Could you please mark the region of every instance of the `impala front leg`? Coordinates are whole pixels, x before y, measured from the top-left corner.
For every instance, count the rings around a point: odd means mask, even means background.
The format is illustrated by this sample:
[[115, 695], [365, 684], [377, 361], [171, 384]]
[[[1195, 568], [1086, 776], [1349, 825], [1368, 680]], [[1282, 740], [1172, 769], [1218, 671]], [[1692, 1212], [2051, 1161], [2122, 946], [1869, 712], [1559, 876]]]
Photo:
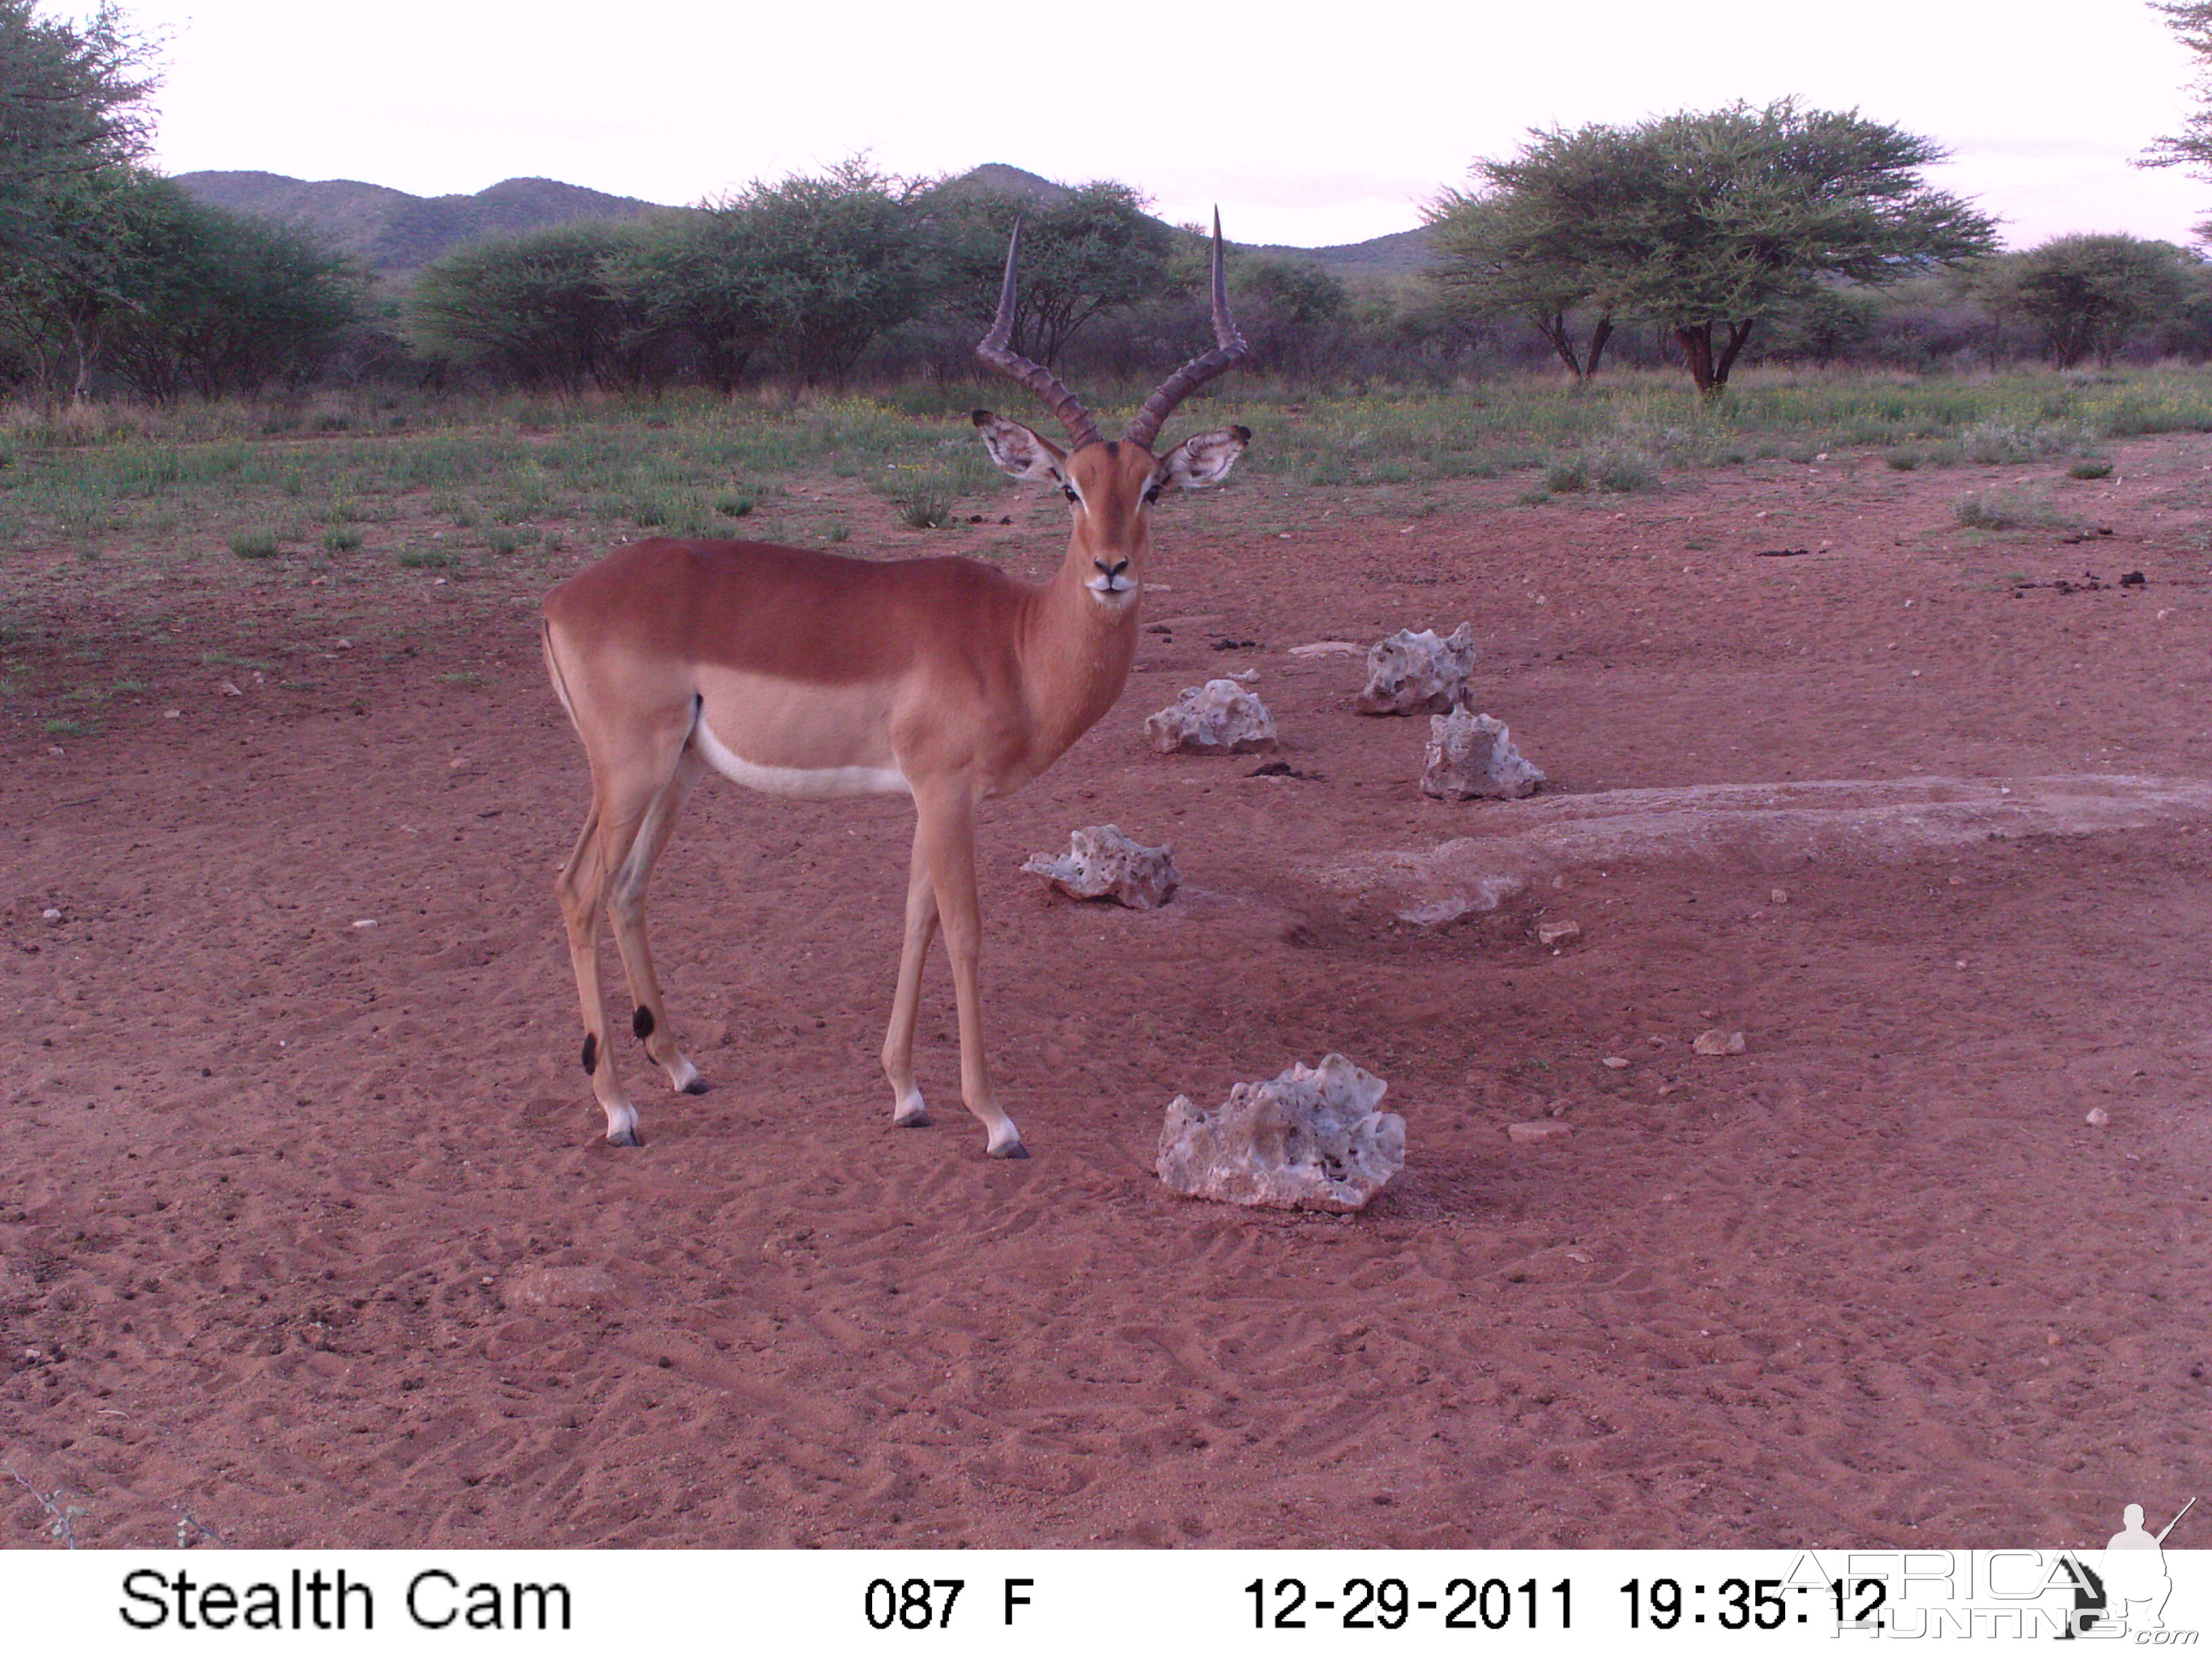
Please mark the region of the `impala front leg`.
[[974, 857], [975, 797], [972, 785], [963, 778], [930, 790], [916, 789], [917, 839], [925, 857], [953, 975], [959, 1027], [963, 1097], [969, 1109], [988, 1129], [987, 1152], [999, 1158], [1028, 1158], [1014, 1121], [997, 1105], [992, 1090], [983, 1042], [979, 976], [981, 926]]
[[919, 823], [911, 853], [902, 951], [897, 984], [882, 1055], [884, 1066], [894, 1092], [894, 1123], [899, 1127], [927, 1127], [931, 1121], [923, 1097], [915, 1083], [913, 1056], [921, 981], [927, 951], [938, 925], [937, 905]]

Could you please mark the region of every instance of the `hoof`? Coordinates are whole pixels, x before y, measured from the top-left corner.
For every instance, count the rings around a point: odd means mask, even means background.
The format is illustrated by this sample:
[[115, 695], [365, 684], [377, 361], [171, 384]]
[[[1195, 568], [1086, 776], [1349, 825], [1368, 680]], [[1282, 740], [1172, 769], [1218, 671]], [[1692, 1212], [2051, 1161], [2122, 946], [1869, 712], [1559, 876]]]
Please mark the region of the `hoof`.
[[918, 1107], [894, 1115], [894, 1126], [902, 1128], [917, 1128], [931, 1127], [933, 1121], [926, 1109]]
[[644, 1144], [634, 1128], [628, 1128], [618, 1133], [611, 1131], [605, 1138], [611, 1145], [624, 1147], [640, 1147]]
[[702, 1095], [709, 1091], [710, 1086], [704, 1079], [696, 1075], [683, 1085], [682, 1092], [687, 1095], [696, 1096]]
[[1024, 1145], [1018, 1140], [1003, 1148], [992, 1151], [989, 1155], [994, 1158], [1008, 1160], [1028, 1159], [1030, 1156]]

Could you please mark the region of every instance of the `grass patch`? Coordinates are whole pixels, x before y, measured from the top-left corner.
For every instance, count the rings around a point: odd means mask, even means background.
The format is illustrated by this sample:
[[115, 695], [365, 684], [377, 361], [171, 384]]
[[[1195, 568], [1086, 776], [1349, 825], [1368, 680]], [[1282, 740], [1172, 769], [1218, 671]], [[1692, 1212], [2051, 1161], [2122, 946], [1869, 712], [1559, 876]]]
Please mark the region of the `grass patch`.
[[953, 516], [952, 503], [944, 496], [925, 490], [918, 490], [903, 496], [899, 504], [899, 520], [908, 527], [918, 530], [943, 528], [951, 523]]
[[228, 538], [229, 550], [238, 557], [251, 560], [264, 560], [275, 557], [280, 550], [278, 537], [273, 530], [258, 529], [235, 532]]
[[1990, 531], [2033, 529], [2064, 531], [2073, 528], [2072, 522], [2056, 511], [2044, 497], [2034, 493], [2014, 490], [1990, 489], [1968, 495], [1959, 501], [1954, 508], [1954, 517], [1963, 527]]
[[2069, 467], [2067, 476], [2072, 479], [2086, 481], [2100, 480], [2110, 477], [2114, 470], [2113, 464], [2108, 460], [2094, 459], [2082, 459], [2075, 462]]

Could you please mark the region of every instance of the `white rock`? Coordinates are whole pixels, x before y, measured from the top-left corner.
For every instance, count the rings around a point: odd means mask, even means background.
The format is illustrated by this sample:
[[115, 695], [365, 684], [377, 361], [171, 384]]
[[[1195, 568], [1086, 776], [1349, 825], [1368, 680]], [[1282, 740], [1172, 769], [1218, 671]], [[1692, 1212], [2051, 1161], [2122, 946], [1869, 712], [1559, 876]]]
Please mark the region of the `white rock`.
[[2101, 1127], [2108, 1126], [2111, 1121], [2109, 1114], [2104, 1108], [2092, 1108], [2085, 1115], [2085, 1121], [2089, 1126]]
[[1692, 1042], [1692, 1052], [1702, 1056], [1713, 1057], [1745, 1054], [1747, 1049], [1747, 1035], [1741, 1031], [1729, 1033], [1714, 1027], [1702, 1033]]
[[1363, 648], [1351, 641], [1322, 641], [1288, 648], [1288, 655], [1302, 658], [1315, 658], [1335, 654], [1360, 655]]
[[1388, 1085], [1338, 1054], [1330, 1054], [1315, 1068], [1296, 1063], [1271, 1081], [1236, 1084], [1222, 1107], [1206, 1113], [1180, 1095], [1168, 1109], [1158, 1145], [1156, 1170], [1164, 1184], [1185, 1195], [1249, 1206], [1348, 1213], [1362, 1208], [1404, 1165], [1405, 1125], [1401, 1117], [1376, 1109]]
[[1131, 908], [1152, 909], [1164, 904], [1178, 887], [1180, 879], [1170, 846], [1146, 847], [1128, 837], [1115, 825], [1106, 824], [1074, 830], [1067, 854], [1057, 856], [1042, 853], [1030, 856], [1021, 867], [1025, 872], [1040, 875], [1064, 893], [1080, 899], [1107, 898]]
[[1572, 1131], [1571, 1125], [1555, 1121], [1512, 1122], [1504, 1127], [1509, 1138], [1517, 1143], [1534, 1143], [1571, 1136]]
[[1577, 942], [1580, 939], [1582, 931], [1578, 923], [1571, 921], [1540, 924], [1538, 927], [1538, 941], [1543, 948], [1558, 948]]
[[1357, 711], [1369, 714], [1404, 714], [1419, 711], [1436, 713], [1469, 706], [1472, 698], [1467, 684], [1478, 653], [1470, 623], [1462, 623], [1448, 639], [1440, 639], [1431, 629], [1416, 634], [1405, 629], [1372, 646], [1366, 655], [1370, 679], [1355, 701]]
[[617, 1290], [616, 1281], [605, 1268], [595, 1266], [551, 1266], [528, 1263], [510, 1271], [496, 1291], [501, 1306], [511, 1310], [534, 1307], [590, 1305], [613, 1298]]
[[1441, 799], [1510, 799], [1529, 796], [1545, 780], [1545, 774], [1522, 757], [1512, 743], [1509, 727], [1493, 717], [1455, 708], [1449, 714], [1432, 716], [1420, 785], [1422, 793]]
[[1225, 678], [1209, 681], [1202, 687], [1187, 689], [1174, 705], [1147, 718], [1144, 726], [1153, 749], [1162, 753], [1235, 754], [1273, 751], [1279, 746], [1273, 718], [1256, 695]]

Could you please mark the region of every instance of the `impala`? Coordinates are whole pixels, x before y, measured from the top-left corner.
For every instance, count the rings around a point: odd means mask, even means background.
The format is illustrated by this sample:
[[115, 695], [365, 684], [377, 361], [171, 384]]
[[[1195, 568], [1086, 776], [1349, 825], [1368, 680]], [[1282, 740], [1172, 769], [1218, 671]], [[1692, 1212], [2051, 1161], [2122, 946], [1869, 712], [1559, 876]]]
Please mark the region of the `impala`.
[[1218, 215], [1211, 271], [1215, 347], [1175, 372], [1147, 400], [1119, 441], [1103, 440], [1091, 416], [1051, 372], [1010, 350], [1021, 228], [1012, 236], [996, 322], [976, 349], [982, 361], [1041, 395], [1072, 438], [1066, 450], [1020, 423], [978, 409], [971, 417], [995, 464], [1014, 478], [1056, 485], [1069, 501], [1071, 541], [1057, 574], [1037, 585], [960, 556], [878, 562], [760, 543], [653, 539], [626, 547], [548, 593], [541, 635], [551, 680], [586, 750], [593, 793], [580, 837], [556, 882], [586, 1031], [580, 1055], [613, 1144], [637, 1146], [637, 1113], [619, 1082], [598, 977], [599, 916], [608, 914], [633, 997], [632, 1030], [678, 1091], [706, 1087], [677, 1042], [648, 946], [644, 909], [647, 884], [690, 792], [709, 770], [767, 793], [817, 797], [906, 793], [916, 807], [900, 968], [882, 1055], [897, 1126], [929, 1123], [912, 1057], [925, 954], [941, 923], [954, 975], [963, 1098], [996, 1158], [1027, 1157], [1017, 1126], [995, 1100], [985, 1056], [978, 973], [980, 925], [973, 843], [979, 804], [1036, 779], [1115, 702], [1135, 651], [1151, 507], [1165, 489], [1201, 489], [1223, 480], [1252, 436], [1243, 426], [1206, 431], [1155, 455], [1159, 428], [1184, 398], [1247, 354], [1227, 308]]

